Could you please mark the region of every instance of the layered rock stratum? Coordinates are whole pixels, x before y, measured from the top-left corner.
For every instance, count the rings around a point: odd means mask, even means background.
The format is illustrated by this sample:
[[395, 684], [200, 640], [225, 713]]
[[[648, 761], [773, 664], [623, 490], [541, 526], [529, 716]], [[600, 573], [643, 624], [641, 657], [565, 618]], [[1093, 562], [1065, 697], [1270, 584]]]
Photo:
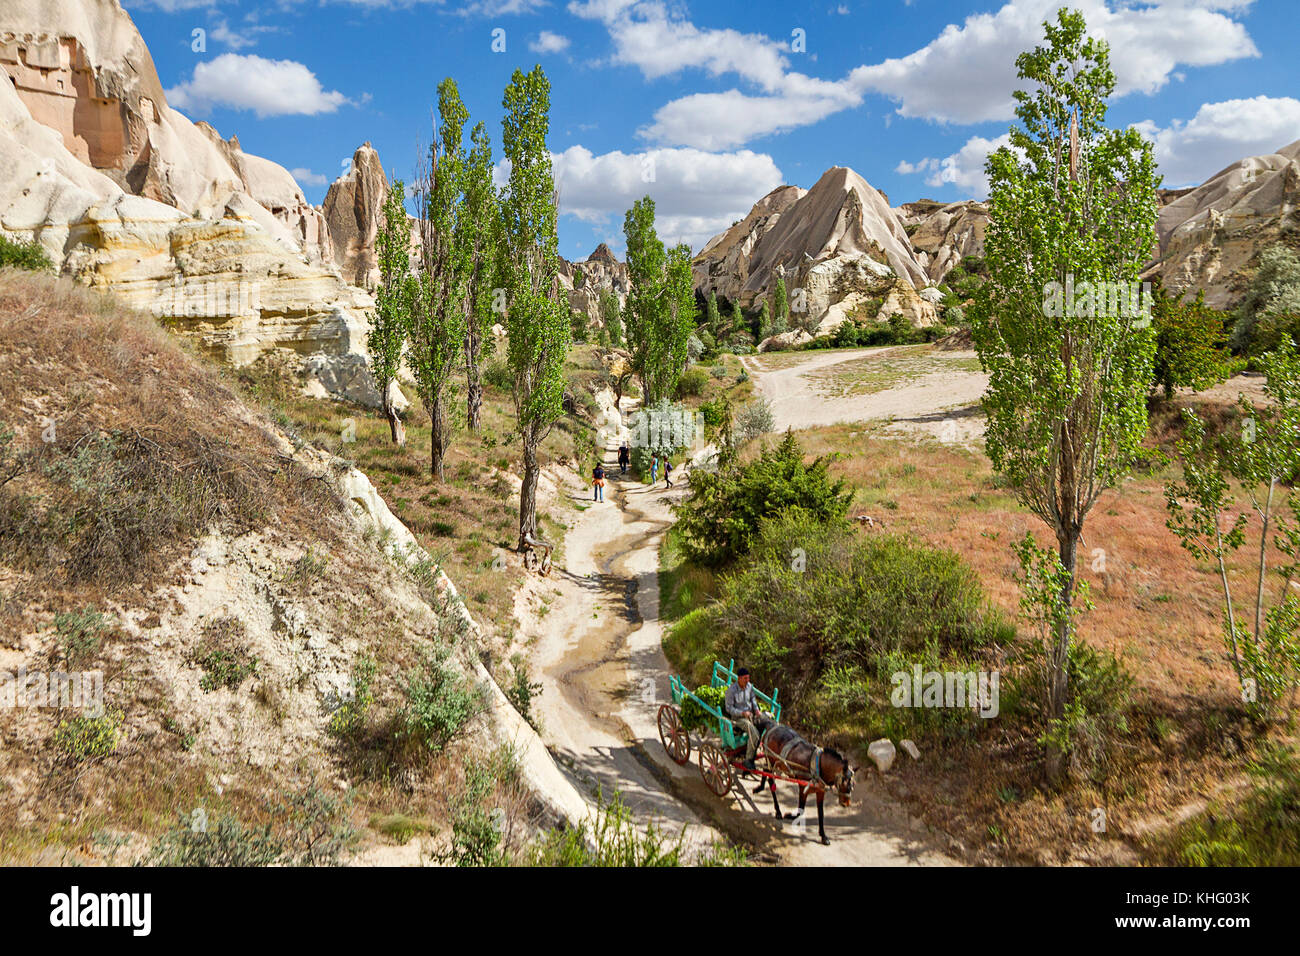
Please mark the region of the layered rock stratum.
[[0, 64], [10, 81], [0, 84], [0, 231], [13, 238], [40, 242], [60, 270], [158, 316], [168, 326], [197, 338], [204, 348], [238, 365], [276, 348], [309, 358], [334, 394], [371, 403], [378, 400], [365, 369], [364, 334], [372, 298], [339, 275], [324, 214], [307, 202], [292, 175], [274, 162], [244, 153], [235, 138], [223, 139], [209, 124], [192, 122], [169, 106], [148, 51], [133, 22], [116, 0], [0, 0]]
[[1208, 306], [1227, 309], [1239, 301], [1254, 270], [1259, 252], [1276, 242], [1288, 242], [1294, 247], [1300, 234], [1300, 214], [1296, 211], [1300, 193], [1300, 140], [1269, 154], [1245, 158], [1217, 173], [1199, 187], [1166, 194], [1157, 222], [1158, 253], [1146, 275], [1159, 275], [1167, 289], [1184, 292], [1204, 291]]
[[882, 303], [877, 314], [882, 319], [901, 312], [921, 327], [937, 320], [934, 304], [918, 293], [932, 282], [914, 254], [902, 221], [882, 194], [848, 167], [831, 167], [808, 191], [784, 185], [760, 199], [745, 218], [709, 241], [693, 261], [695, 288], [752, 310], [774, 293], [778, 280], [784, 280], [798, 324], [826, 334], [872, 299]]

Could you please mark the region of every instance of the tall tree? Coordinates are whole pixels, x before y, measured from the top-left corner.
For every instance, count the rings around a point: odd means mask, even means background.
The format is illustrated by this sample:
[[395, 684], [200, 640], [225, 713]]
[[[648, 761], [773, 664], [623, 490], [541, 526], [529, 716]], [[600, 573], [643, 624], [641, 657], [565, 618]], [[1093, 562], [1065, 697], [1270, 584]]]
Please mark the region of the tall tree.
[[444, 460], [450, 435], [449, 398], [454, 389], [451, 379], [461, 360], [467, 326], [465, 310], [466, 274], [465, 247], [457, 232], [462, 228], [461, 189], [464, 162], [463, 131], [468, 115], [453, 79], [447, 77], [438, 85], [438, 123], [428, 157], [417, 174], [417, 200], [421, 247], [421, 271], [418, 294], [409, 336], [409, 359], [418, 392], [431, 420], [431, 473], [439, 482], [444, 480]]
[[[1122, 478], [1130, 467], [1147, 428], [1146, 397], [1151, 384], [1154, 335], [1130, 309], [1097, 308], [1093, 298], [1083, 299], [1084, 283], [1124, 283], [1135, 289], [1140, 268], [1149, 258], [1156, 216], [1156, 178], [1151, 148], [1135, 129], [1114, 130], [1104, 127], [1108, 99], [1115, 85], [1107, 43], [1087, 37], [1084, 17], [1063, 9], [1054, 23], [1044, 23], [1046, 44], [1017, 57], [1018, 76], [1035, 88], [1014, 93], [1021, 125], [1011, 128], [1011, 146], [993, 152], [985, 165], [990, 181], [990, 224], [985, 244], [989, 278], [971, 308], [973, 340], [990, 381], [983, 403], [988, 416], [986, 447], [995, 468], [1007, 478], [1021, 502], [1044, 522], [1056, 538], [1055, 568], [1046, 576], [1057, 583], [1047, 648], [1046, 773], [1052, 783], [1060, 782], [1071, 732], [1066, 718], [1070, 650], [1075, 631], [1076, 557], [1086, 518], [1101, 492]], [[1075, 300], [1055, 309], [1062, 289]]]
[[503, 148], [511, 169], [501, 202], [503, 226], [499, 265], [506, 296], [509, 365], [513, 379], [512, 390], [522, 444], [524, 471], [520, 495], [519, 550], [524, 549], [526, 536], [537, 535], [536, 494], [539, 471], [538, 448], [562, 412], [563, 366], [570, 342], [569, 306], [558, 282], [557, 205], [550, 154], [546, 142], [549, 125], [550, 84], [539, 65], [526, 74], [516, 68], [504, 93]]
[[405, 183], [396, 179], [390, 187], [382, 208], [383, 220], [376, 238], [376, 246], [380, 280], [376, 293], [376, 307], [370, 318], [367, 341], [372, 373], [380, 394], [384, 413], [389, 422], [392, 441], [400, 446], [405, 444], [405, 427], [393, 402], [391, 392], [399, 370], [415, 300], [416, 282], [410, 267], [410, 227], [405, 205]]
[[635, 202], [624, 218], [630, 286], [625, 313], [625, 329], [633, 366], [641, 382], [644, 401], [647, 407], [663, 399], [670, 398], [687, 363], [687, 341], [694, 330], [696, 310], [690, 270], [690, 248], [684, 244], [667, 251], [655, 228], [655, 203], [647, 196]]
[[715, 338], [719, 335], [720, 329], [720, 316], [716, 292], [711, 290], [706, 305], [705, 321], [704, 323], [705, 327]]
[[500, 213], [497, 194], [492, 181], [492, 149], [485, 126], [479, 122], [471, 133], [471, 149], [464, 169], [463, 206], [459, 220], [459, 238], [466, 271], [465, 298], [466, 327], [465, 344], [467, 423], [469, 428], [476, 431], [481, 427], [482, 379], [481, 362], [485, 346], [491, 348], [492, 340], [489, 333], [493, 320], [493, 304], [498, 281], [496, 247], [499, 241]]
[[789, 327], [789, 300], [786, 285], [783, 277], [778, 277], [773, 296], [773, 334], [780, 334], [786, 332]]

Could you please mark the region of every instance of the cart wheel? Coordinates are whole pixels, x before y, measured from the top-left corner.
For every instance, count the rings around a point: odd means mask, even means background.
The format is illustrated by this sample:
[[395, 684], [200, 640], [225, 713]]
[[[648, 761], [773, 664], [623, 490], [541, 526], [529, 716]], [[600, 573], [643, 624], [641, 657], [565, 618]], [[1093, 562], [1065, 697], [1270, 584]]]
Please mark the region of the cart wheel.
[[659, 708], [657, 721], [660, 737], [666, 752], [673, 761], [680, 765], [687, 764], [690, 756], [690, 738], [675, 707], [665, 703]]
[[710, 741], [703, 744], [699, 752], [699, 766], [706, 785], [719, 797], [723, 797], [731, 791], [733, 780], [732, 769], [728, 758], [718, 746]]

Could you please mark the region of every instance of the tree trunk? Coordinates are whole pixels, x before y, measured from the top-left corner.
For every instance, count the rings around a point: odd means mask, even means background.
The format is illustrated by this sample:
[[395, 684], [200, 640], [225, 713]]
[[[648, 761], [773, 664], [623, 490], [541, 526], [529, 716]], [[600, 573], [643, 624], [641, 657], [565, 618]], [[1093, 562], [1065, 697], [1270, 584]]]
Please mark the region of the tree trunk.
[[467, 424], [470, 431], [477, 431], [481, 428], [482, 376], [479, 357], [480, 349], [480, 335], [475, 325], [474, 315], [470, 315], [470, 325], [466, 339], [467, 395]]
[[520, 517], [518, 550], [523, 551], [526, 545], [525, 537], [529, 535], [537, 537], [536, 495], [539, 475], [536, 441], [525, 437], [524, 448], [524, 472], [520, 494]]
[[441, 395], [435, 398], [429, 410], [431, 421], [431, 476], [441, 484], [444, 480], [444, 461], [446, 449], [445, 422], [445, 411], [443, 407], [443, 399]]
[[[1050, 720], [1059, 721], [1064, 715], [1068, 698], [1069, 653], [1072, 636], [1072, 601], [1075, 584], [1078, 533], [1066, 530], [1058, 539], [1060, 561], [1067, 575], [1060, 597], [1066, 612], [1055, 628], [1055, 641], [1050, 653], [1048, 708]], [[1064, 778], [1065, 749], [1049, 739], [1046, 751], [1046, 776], [1051, 786], [1058, 786]]]
[[391, 436], [392, 442], [400, 446], [405, 446], [406, 436], [404, 425], [396, 408], [390, 400], [390, 387], [384, 387], [382, 395], [383, 411], [390, 425]]

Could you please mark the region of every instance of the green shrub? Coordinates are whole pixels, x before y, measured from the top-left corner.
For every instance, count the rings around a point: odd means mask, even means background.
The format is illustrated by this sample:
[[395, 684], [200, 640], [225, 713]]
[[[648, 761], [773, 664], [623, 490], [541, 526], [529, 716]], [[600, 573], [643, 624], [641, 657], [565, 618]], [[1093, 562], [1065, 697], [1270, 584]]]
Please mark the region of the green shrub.
[[329, 731], [336, 736], [347, 738], [355, 737], [365, 726], [369, 710], [374, 700], [373, 683], [377, 668], [374, 658], [367, 654], [362, 654], [354, 664], [351, 675], [351, 687], [348, 696], [330, 716], [328, 727]]
[[689, 559], [705, 566], [723, 566], [748, 552], [763, 520], [795, 507], [820, 520], [842, 519], [853, 496], [842, 481], [830, 481], [828, 459], [819, 458], [805, 465], [801, 447], [791, 432], [774, 448], [764, 448], [758, 458], [743, 464], [734, 461], [715, 472], [694, 471], [691, 476], [692, 497], [676, 507], [683, 551]]
[[466, 762], [464, 782], [450, 802], [452, 829], [450, 849], [439, 857], [442, 862], [461, 867], [504, 866], [509, 860], [503, 846], [503, 812], [499, 809], [486, 807], [486, 801], [498, 783], [512, 783], [518, 774], [513, 752], [507, 747], [500, 747], [485, 759], [471, 759]]
[[1178, 863], [1196, 866], [1300, 866], [1300, 761], [1294, 751], [1278, 744], [1266, 748], [1248, 767], [1252, 782], [1249, 796], [1237, 805], [1227, 808], [1216, 807], [1183, 827], [1174, 837], [1173, 844]]
[[203, 672], [199, 686], [208, 693], [222, 686], [236, 691], [246, 678], [257, 672], [259, 665], [259, 660], [249, 654], [246, 647], [246, 632], [243, 622], [233, 617], [223, 617], [208, 621], [203, 628], [201, 642], [193, 657], [193, 661]]
[[1157, 280], [1154, 288], [1152, 308], [1152, 321], [1157, 338], [1154, 366], [1153, 386], [1162, 387], [1166, 398], [1171, 398], [1176, 387], [1207, 388], [1223, 380], [1227, 376], [1229, 356], [1225, 348], [1229, 314], [1204, 306], [1204, 292], [1199, 292], [1193, 301], [1185, 302], [1167, 294]]
[[200, 827], [193, 820], [181, 815], [177, 825], [167, 831], [156, 841], [143, 861], [143, 865], [169, 867], [267, 867], [277, 862], [283, 852], [283, 845], [272, 833], [270, 825], [246, 826], [235, 817], [221, 817]]
[[78, 763], [86, 760], [107, 757], [115, 752], [119, 741], [123, 715], [120, 711], [110, 711], [100, 716], [77, 715], [69, 719], [60, 721], [54, 733], [53, 743], [55, 747], [71, 760]]
[[0, 234], [0, 267], [12, 266], [33, 271], [51, 271], [55, 267], [41, 245], [34, 240], [29, 241], [13, 240]]
[[741, 866], [748, 864], [744, 851], [719, 844], [691, 858], [684, 846], [684, 828], [674, 836], [653, 820], [639, 826], [617, 793], [611, 802], [600, 804], [594, 822], [583, 821], [577, 828], [550, 829], [529, 848], [526, 861], [529, 866], [552, 867], [674, 867], [686, 865], [713, 866]]
[[512, 658], [513, 680], [505, 690], [506, 697], [527, 723], [535, 729], [538, 729], [535, 716], [532, 709], [532, 702], [543, 692], [543, 684], [532, 681], [527, 659], [523, 654], [515, 654]]
[[489, 362], [483, 367], [483, 381], [489, 385], [502, 391], [509, 392], [513, 386], [513, 375], [507, 362], [503, 359]]
[[484, 709], [486, 703], [484, 689], [459, 672], [450, 662], [451, 650], [439, 644], [424, 655], [420, 666], [409, 675], [405, 691], [406, 699], [398, 715], [399, 732], [403, 739], [433, 753], [439, 753], [466, 728], [472, 719]]
[[676, 391], [676, 397], [680, 399], [690, 396], [697, 396], [703, 393], [708, 383], [709, 375], [703, 368], [693, 367], [685, 370], [679, 378]]
[[771, 433], [776, 425], [770, 402], [765, 398], [760, 396], [745, 404], [735, 413], [734, 428], [734, 437], [737, 443], [743, 445], [763, 435]]
[[[1259, 257], [1259, 265], [1249, 282], [1243, 298], [1238, 307], [1230, 344], [1235, 351], [1253, 356], [1269, 351], [1271, 347], [1257, 336], [1257, 325], [1264, 317], [1300, 314], [1300, 255], [1286, 246], [1278, 244], [1265, 248]], [[1274, 321], [1271, 333], [1277, 335], [1278, 327], [1285, 323]]]

